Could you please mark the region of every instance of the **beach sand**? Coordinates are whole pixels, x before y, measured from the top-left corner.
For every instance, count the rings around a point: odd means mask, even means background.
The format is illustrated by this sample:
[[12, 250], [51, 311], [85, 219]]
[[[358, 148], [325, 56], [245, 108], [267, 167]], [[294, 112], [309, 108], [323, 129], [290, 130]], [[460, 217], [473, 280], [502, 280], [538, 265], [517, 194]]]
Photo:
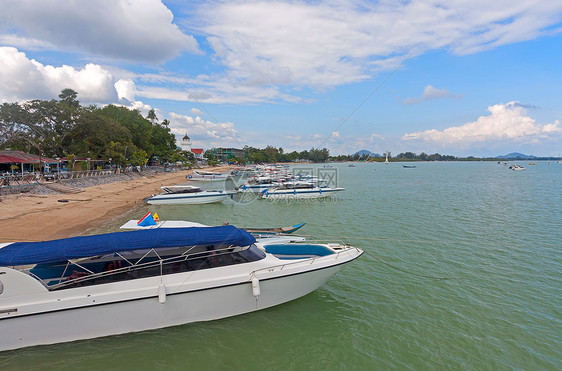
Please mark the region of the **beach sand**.
[[[158, 193], [161, 186], [178, 184], [186, 182], [186, 175], [191, 174], [192, 170], [181, 170], [176, 172], [165, 172], [143, 176], [130, 180], [122, 181], [82, 188], [84, 192], [73, 194], [55, 194], [43, 195], [25, 194], [17, 197], [11, 196], [3, 196], [0, 205], [0, 242], [41, 241], [75, 236], [83, 234], [87, 231], [101, 226], [129, 211], [136, 206], [142, 204], [144, 198], [154, 193]], [[217, 167], [204, 170], [218, 172], [227, 170], [227, 167]], [[68, 202], [59, 202], [59, 200], [68, 200]]]

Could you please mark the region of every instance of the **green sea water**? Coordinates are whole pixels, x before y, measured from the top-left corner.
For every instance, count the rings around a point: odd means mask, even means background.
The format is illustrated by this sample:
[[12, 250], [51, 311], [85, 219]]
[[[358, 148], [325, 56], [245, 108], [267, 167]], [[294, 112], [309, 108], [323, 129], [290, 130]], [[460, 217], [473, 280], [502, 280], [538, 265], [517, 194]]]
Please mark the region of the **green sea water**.
[[302, 298], [270, 309], [216, 321], [191, 324], [171, 328], [69, 343], [34, 347], [0, 353], [0, 369], [116, 369], [323, 370], [425, 369], [554, 370], [562, 367], [562, 164], [539, 162], [518, 173], [494, 162], [424, 162], [411, 169], [403, 168], [400, 163], [361, 163], [354, 167], [339, 163], [330, 168], [314, 165], [299, 166], [304, 170], [327, 175], [347, 190], [323, 201], [275, 202], [246, 198], [209, 205], [146, 205], [132, 211], [97, 232], [114, 231], [127, 220], [140, 218], [146, 211], [156, 212], [164, 220], [187, 220], [217, 226], [225, 222], [242, 227], [275, 227], [307, 222], [299, 232], [318, 239], [342, 240], [365, 249], [366, 254], [341, 271], [318, 290]]

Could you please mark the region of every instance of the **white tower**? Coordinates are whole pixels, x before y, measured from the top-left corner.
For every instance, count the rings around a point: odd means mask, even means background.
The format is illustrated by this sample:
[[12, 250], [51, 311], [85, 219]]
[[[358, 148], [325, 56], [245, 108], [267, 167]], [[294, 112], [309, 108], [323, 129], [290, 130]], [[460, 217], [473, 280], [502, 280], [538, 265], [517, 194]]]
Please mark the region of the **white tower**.
[[180, 141], [180, 146], [183, 151], [191, 152], [191, 141], [188, 135], [186, 134], [182, 139], [181, 143]]

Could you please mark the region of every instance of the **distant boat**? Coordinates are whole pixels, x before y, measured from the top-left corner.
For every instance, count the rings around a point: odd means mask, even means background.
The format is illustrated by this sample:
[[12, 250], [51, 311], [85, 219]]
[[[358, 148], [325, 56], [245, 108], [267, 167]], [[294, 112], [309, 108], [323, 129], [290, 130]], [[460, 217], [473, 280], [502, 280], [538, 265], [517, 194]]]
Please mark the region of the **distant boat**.
[[509, 165], [509, 169], [516, 171], [522, 171], [526, 170], [526, 168], [522, 166], [515, 164], [510, 166]]
[[337, 192], [344, 191], [346, 188], [341, 188], [321, 187], [312, 182], [288, 182], [261, 192], [259, 196], [263, 199], [278, 200], [287, 200], [315, 198], [322, 198], [327, 197]]
[[356, 165], [354, 164], [349, 164], [348, 167], [356, 167]]
[[406, 168], [416, 168], [416, 166], [414, 165], [407, 165], [403, 164], [403, 167]]

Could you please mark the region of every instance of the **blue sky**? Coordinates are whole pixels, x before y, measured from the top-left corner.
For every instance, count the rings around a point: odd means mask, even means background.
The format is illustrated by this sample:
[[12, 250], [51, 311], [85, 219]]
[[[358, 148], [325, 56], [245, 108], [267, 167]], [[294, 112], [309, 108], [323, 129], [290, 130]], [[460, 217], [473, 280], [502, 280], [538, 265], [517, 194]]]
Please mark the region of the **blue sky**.
[[69, 87], [77, 91], [82, 104], [120, 104], [147, 113], [152, 107], [160, 120], [167, 118], [178, 139], [188, 132], [195, 147], [233, 146], [282, 147], [287, 151], [327, 146], [331, 154], [349, 154], [361, 149], [397, 154], [406, 151], [457, 155], [492, 156], [516, 151], [541, 156], [560, 156], [562, 149], [562, 3], [549, 0], [529, 1], [437, 0], [403, 1], [194, 1], [185, 6], [183, 1], [137, 0], [71, 2], [60, 0], [40, 1], [0, 0], [0, 102], [12, 102], [33, 99], [56, 99], [62, 89]]

